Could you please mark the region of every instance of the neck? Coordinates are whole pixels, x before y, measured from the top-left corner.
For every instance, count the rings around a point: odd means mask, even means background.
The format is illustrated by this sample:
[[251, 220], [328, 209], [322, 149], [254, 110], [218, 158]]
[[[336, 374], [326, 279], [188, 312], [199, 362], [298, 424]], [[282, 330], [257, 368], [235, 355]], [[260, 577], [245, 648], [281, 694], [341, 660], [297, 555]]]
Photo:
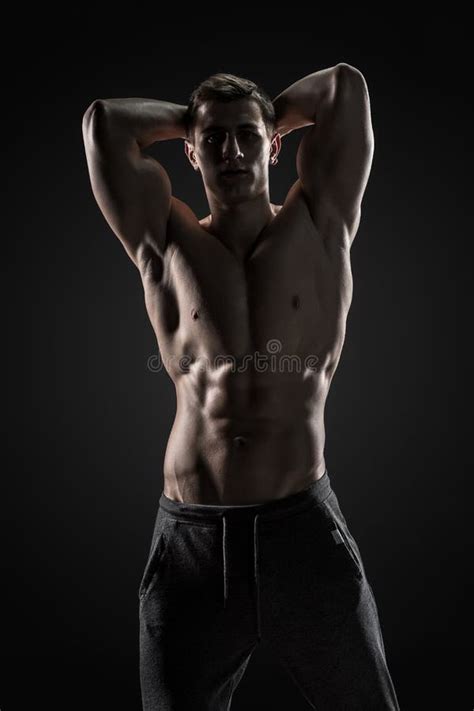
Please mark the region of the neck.
[[211, 214], [200, 222], [206, 229], [217, 237], [231, 251], [239, 258], [243, 258], [262, 231], [272, 220], [279, 210], [279, 206], [270, 203], [268, 194], [263, 194], [252, 200], [230, 205], [224, 205], [210, 199]]

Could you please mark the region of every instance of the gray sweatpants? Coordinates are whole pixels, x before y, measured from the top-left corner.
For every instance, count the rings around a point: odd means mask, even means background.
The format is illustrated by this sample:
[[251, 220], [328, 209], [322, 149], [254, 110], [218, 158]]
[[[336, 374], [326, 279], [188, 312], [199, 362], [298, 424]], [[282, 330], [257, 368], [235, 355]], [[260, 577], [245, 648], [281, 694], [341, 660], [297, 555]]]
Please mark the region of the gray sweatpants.
[[144, 711], [227, 711], [254, 649], [263, 640], [271, 646], [313, 709], [320, 711], [400, 711], [387, 663], [374, 594], [366, 576], [359, 548], [347, 525], [327, 473], [302, 492], [261, 504], [237, 506], [200, 505], [176, 502], [161, 494], [148, 559], [139, 588], [140, 683]]

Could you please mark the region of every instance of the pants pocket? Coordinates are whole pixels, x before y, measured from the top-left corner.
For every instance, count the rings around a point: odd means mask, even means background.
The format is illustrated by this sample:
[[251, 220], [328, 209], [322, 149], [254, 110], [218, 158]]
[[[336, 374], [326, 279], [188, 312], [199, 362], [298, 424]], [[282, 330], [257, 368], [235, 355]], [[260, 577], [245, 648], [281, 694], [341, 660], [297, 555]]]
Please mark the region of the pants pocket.
[[[323, 506], [326, 513], [330, 538], [329, 544], [333, 547], [335, 554], [340, 556], [344, 561], [346, 565], [350, 568], [357, 578], [362, 579], [364, 576], [364, 570], [362, 561], [356, 545], [343, 516], [340, 510], [335, 494], [332, 494], [326, 502], [323, 502]], [[331, 506], [331, 498], [333, 497], [335, 501]]]
[[141, 579], [138, 591], [138, 597], [141, 603], [144, 600], [151, 588], [157, 576], [164, 558], [165, 553], [167, 549], [169, 540], [168, 532], [169, 518], [161, 516], [159, 512], [156, 522], [154, 533], [147, 562]]

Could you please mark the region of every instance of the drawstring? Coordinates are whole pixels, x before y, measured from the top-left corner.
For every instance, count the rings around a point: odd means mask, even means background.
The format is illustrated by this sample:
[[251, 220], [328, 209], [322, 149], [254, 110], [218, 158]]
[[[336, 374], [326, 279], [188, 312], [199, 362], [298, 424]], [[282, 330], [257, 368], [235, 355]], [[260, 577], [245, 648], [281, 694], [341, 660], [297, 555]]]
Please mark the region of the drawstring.
[[[260, 514], [256, 514], [254, 518], [254, 578], [256, 593], [257, 623], [257, 629], [258, 637], [260, 638], [261, 627], [260, 622], [260, 595], [259, 576], [258, 553], [258, 520]], [[224, 607], [226, 607], [228, 596], [228, 578], [227, 533], [227, 524], [225, 516], [223, 512], [222, 517], [223, 545], [223, 587]]]
[[254, 569], [256, 592], [257, 623], [257, 633], [260, 640], [260, 596], [259, 579], [258, 556], [258, 539], [257, 526], [259, 515], [260, 514], [256, 514], [254, 520]]
[[227, 573], [227, 558], [226, 554], [227, 534], [225, 514], [226, 513], [222, 514], [223, 528], [223, 567], [224, 589], [224, 607], [226, 606], [227, 596], [228, 596]]

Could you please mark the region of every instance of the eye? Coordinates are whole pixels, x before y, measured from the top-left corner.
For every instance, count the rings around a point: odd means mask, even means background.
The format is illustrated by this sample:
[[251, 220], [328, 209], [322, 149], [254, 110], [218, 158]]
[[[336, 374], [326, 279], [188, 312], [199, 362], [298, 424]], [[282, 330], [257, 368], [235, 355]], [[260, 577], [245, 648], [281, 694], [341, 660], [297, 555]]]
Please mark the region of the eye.
[[[205, 138], [205, 142], [211, 144], [219, 142], [224, 139], [224, 134], [219, 132], [219, 133], [210, 134]], [[244, 129], [239, 132], [239, 135], [251, 140], [257, 139], [260, 135], [251, 130]]]
[[205, 140], [206, 143], [215, 143], [222, 139], [222, 134], [218, 133], [214, 133], [207, 136]]

